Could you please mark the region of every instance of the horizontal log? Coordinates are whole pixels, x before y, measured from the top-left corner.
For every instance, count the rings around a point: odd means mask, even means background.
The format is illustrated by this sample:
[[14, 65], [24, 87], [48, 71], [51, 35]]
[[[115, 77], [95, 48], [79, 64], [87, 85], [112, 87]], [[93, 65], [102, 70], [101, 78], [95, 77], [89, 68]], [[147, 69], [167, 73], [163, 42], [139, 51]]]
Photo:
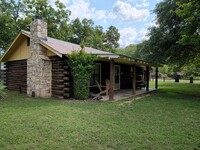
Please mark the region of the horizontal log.
[[66, 70], [62, 67], [59, 67], [53, 68], [53, 66], [51, 71], [54, 72], [64, 72]]
[[21, 65], [18, 64], [14, 65], [6, 65], [6, 68], [11, 68], [15, 69], [16, 68], [21, 68], [19, 67], [23, 68], [27, 68], [27, 65]]
[[68, 71], [64, 71], [63, 74], [66, 75], [70, 75], [70, 72]]
[[9, 77], [17, 77], [26, 78], [27, 74], [21, 73], [16, 73], [18, 72], [14, 73], [7, 73], [5, 74]]
[[52, 91], [58, 91], [63, 90], [63, 88], [57, 87], [52, 87]]
[[52, 78], [52, 82], [57, 83], [63, 83], [65, 81], [63, 79], [57, 80]]
[[64, 88], [66, 86], [64, 85], [56, 85], [57, 87]]
[[64, 77], [64, 74], [56, 74], [57, 77]]
[[70, 79], [70, 77], [65, 77], [63, 78], [65, 81], [69, 81]]
[[27, 66], [26, 62], [25, 64], [19, 64], [15, 63], [17, 64], [7, 64], [4, 66], [9, 67], [16, 67], [20, 66], [26, 68]]
[[63, 66], [64, 69], [69, 69], [69, 66]]
[[62, 89], [66, 92], [70, 92], [72, 90], [69, 88], [64, 88]]
[[54, 90], [56, 91], [52, 91], [53, 93], [58, 94], [64, 94], [64, 91], [62, 90]]

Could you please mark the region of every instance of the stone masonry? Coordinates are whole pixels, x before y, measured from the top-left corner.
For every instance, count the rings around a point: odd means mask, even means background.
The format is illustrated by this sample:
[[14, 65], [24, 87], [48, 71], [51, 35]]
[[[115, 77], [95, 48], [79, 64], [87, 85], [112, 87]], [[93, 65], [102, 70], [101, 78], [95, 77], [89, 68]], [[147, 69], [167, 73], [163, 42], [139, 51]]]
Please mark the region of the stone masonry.
[[47, 40], [47, 23], [45, 22], [40, 18], [36, 17], [34, 21], [31, 24], [30, 30], [31, 34], [30, 41], [30, 58], [28, 58], [27, 63], [27, 95], [34, 97], [50, 97], [51, 95], [51, 63], [47, 56], [47, 52], [46, 48], [45, 48], [39, 44], [40, 40]]

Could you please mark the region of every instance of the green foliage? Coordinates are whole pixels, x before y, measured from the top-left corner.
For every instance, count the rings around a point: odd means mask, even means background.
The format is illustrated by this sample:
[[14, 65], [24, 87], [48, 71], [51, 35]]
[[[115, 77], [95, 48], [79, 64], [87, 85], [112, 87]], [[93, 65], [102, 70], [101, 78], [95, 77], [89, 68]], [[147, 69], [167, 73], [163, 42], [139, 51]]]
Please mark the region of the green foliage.
[[198, 55], [196, 58], [191, 61], [188, 62], [190, 63], [188, 63], [181, 68], [182, 71], [186, 77], [194, 76], [195, 77], [200, 76], [200, 58]]
[[29, 30], [29, 26], [27, 26], [32, 20], [35, 15], [37, 15], [43, 17], [46, 22], [47, 20], [48, 26], [48, 36], [53, 37], [64, 40], [68, 40], [69, 38], [69, 34], [70, 30], [68, 30], [69, 26], [68, 27], [67, 21], [69, 21], [69, 13], [70, 13], [65, 7], [59, 0], [55, 1], [55, 7], [51, 6], [48, 0], [22, 0], [24, 1], [19, 0], [18, 2], [13, 0], [9, 1], [5, 0], [1, 0], [3, 1], [0, 1], [0, 28], [1, 28], [3, 32], [0, 32], [0, 48], [6, 49], [10, 43], [16, 36], [20, 31], [21, 30]]
[[199, 13], [200, 1], [198, 0], [165, 0], [158, 3], [154, 11], [156, 15], [157, 20], [156, 24], [158, 25], [149, 28], [149, 40], [145, 41], [142, 46], [140, 52], [144, 56], [146, 60], [161, 63], [178, 65], [180, 68], [186, 64], [191, 60], [192, 60], [200, 53], [199, 46], [200, 41], [199, 30], [200, 26], [199, 19]]
[[118, 43], [120, 35], [117, 28], [113, 26], [110, 26], [106, 32], [103, 31], [103, 27], [101, 26], [94, 26], [94, 22], [90, 19], [89, 20], [87, 19], [86, 18], [81, 21], [79, 18], [74, 19], [70, 25], [71, 25], [71, 33], [69, 41], [77, 44], [84, 43], [86, 47], [91, 47], [106, 51], [110, 51], [113, 52], [115, 48], [119, 47], [119, 43]]
[[180, 39], [177, 41], [182, 45], [187, 46], [189, 45], [192, 50], [196, 52], [200, 53], [200, 17], [199, 19], [200, 13], [200, 1], [198, 0], [184, 0], [180, 1], [180, 0], [176, 3], [177, 5], [176, 13], [181, 19], [181, 30], [179, 34], [180, 35]]
[[79, 51], [73, 51], [72, 54], [68, 55], [69, 61], [68, 59], [68, 63], [71, 68], [73, 79], [73, 86], [74, 96], [75, 98], [84, 100], [89, 98], [89, 85], [92, 72], [92, 71], [94, 68], [94, 61], [96, 60], [96, 56], [92, 55], [93, 54], [88, 54], [83, 50]]
[[116, 53], [121, 54], [132, 57], [136, 57], [135, 56], [137, 49], [137, 45], [133, 44], [128, 45], [127, 47], [118, 49], [115, 51]]
[[5, 90], [6, 86], [4, 86], [4, 85], [1, 81], [0, 84], [0, 99], [3, 99], [6, 93]]
[[118, 43], [120, 36], [120, 35], [117, 28], [114, 26], [110, 26], [106, 32], [105, 35], [105, 40], [104, 49], [107, 51], [114, 52], [115, 48], [119, 47], [119, 43]]
[[163, 74], [165, 76], [172, 77], [173, 78], [176, 72], [181, 70], [178, 68], [176, 67], [178, 66], [173, 65], [162, 65], [164, 66], [159, 68], [159, 72]]
[[36, 15], [41, 17], [47, 22], [48, 26], [48, 36], [70, 42], [78, 44], [84, 43], [85, 46], [96, 48], [102, 50], [108, 51], [112, 51], [120, 45], [118, 43], [119, 39], [119, 33], [117, 28], [111, 25], [105, 33], [102, 26], [94, 26], [94, 22], [90, 19], [83, 19], [82, 21], [78, 18], [69, 23], [69, 17], [71, 13], [69, 10], [67, 10], [65, 5], [58, 0], [55, 1], [54, 6], [51, 5], [48, 0], [21, 0], [17, 1], [13, 0], [9, 1], [5, 0], [0, 0], [0, 28], [3, 30], [0, 33], [0, 48], [6, 49], [16, 35], [22, 30], [29, 30], [29, 26], [26, 24], [30, 24], [32, 20]]

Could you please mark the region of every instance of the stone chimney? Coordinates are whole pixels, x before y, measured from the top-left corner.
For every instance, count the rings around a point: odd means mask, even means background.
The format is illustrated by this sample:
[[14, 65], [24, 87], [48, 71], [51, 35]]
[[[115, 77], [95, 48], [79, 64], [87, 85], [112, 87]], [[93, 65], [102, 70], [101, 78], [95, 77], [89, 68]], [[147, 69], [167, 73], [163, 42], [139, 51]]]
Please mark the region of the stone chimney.
[[50, 97], [51, 95], [51, 63], [48, 59], [47, 54], [47, 49], [40, 45], [39, 42], [42, 40], [47, 40], [47, 23], [43, 21], [41, 17], [36, 16], [33, 22], [31, 23], [30, 28], [30, 56], [27, 60], [27, 95], [34, 97]]

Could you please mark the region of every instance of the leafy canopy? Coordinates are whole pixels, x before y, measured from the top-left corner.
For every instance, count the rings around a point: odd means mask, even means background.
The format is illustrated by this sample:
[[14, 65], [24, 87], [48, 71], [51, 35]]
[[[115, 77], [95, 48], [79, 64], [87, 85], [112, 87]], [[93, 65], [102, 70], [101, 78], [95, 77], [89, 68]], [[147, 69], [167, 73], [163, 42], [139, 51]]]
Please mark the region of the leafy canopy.
[[119, 33], [117, 28], [113, 26], [109, 27], [107, 31], [104, 32], [102, 26], [95, 26], [93, 21], [90, 19], [83, 19], [82, 21], [78, 18], [70, 22], [69, 15], [70, 17], [71, 11], [67, 10], [64, 4], [58, 0], [55, 1], [54, 6], [51, 6], [48, 0], [21, 0], [17, 1], [13, 0], [0, 0], [0, 28], [3, 30], [0, 33], [0, 48], [6, 49], [16, 35], [22, 30], [29, 30], [29, 25], [34, 17], [35, 16], [41, 16], [48, 24], [48, 36], [66, 41], [72, 42], [78, 44], [84, 43], [85, 46], [91, 47], [107, 51], [114, 51], [112, 50], [120, 45], [118, 43], [119, 39]]
[[199, 17], [200, 11], [199, 13], [200, 1], [198, 0], [165, 0], [159, 3], [158, 3], [154, 11], [156, 15], [156, 21], [157, 25], [149, 28], [149, 40], [144, 41], [142, 45], [138, 51], [140, 51], [143, 58], [149, 61], [153, 61], [159, 63], [168, 64], [172, 64], [180, 66], [180, 67], [199, 57], [200, 50], [199, 49], [200, 41], [199, 30], [200, 24]]

